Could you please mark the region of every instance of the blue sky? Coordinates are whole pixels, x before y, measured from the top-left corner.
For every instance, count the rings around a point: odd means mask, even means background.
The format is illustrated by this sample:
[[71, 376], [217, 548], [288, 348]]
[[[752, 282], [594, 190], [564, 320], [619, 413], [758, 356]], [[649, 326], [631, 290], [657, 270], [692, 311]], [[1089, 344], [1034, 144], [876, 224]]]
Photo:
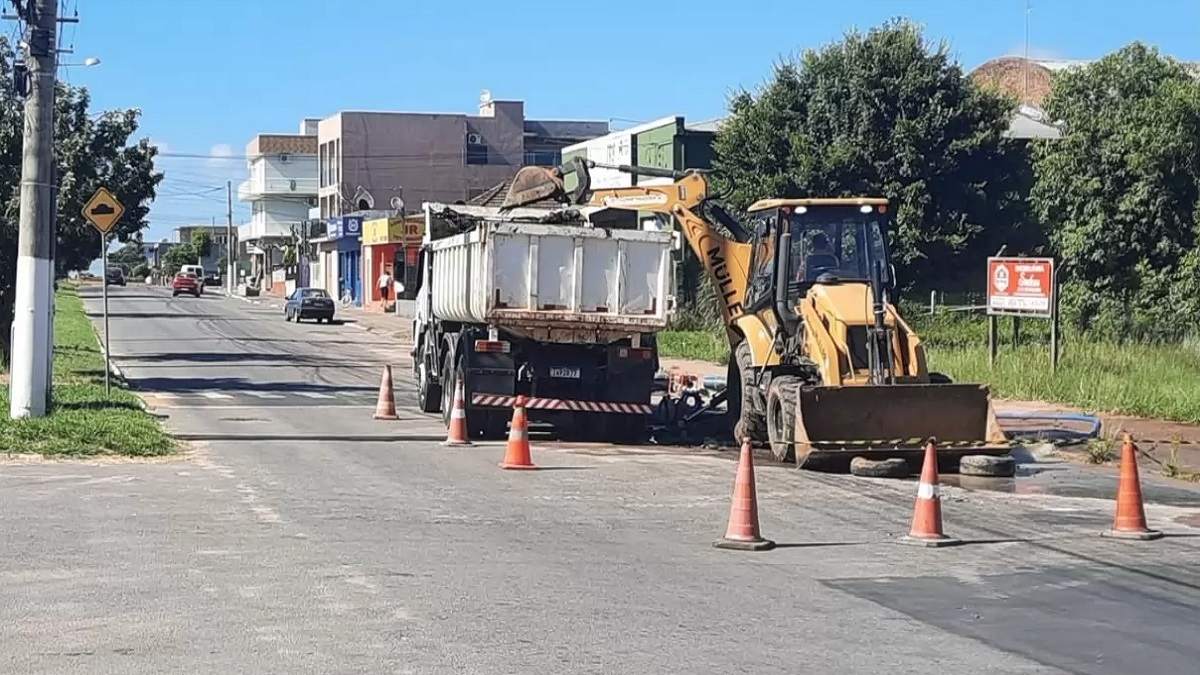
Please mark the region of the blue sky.
[[[945, 39], [968, 69], [999, 55], [1022, 53], [1025, 41], [1026, 0], [843, 0], [836, 2], [773, 0], [662, 2], [619, 0], [587, 4], [525, 0], [513, 3], [465, 0], [420, 3], [413, 0], [119, 0], [64, 0], [68, 13], [78, 9], [80, 24], [64, 26], [64, 40], [76, 50], [66, 63], [98, 56], [100, 66], [63, 68], [61, 77], [91, 90], [95, 109], [137, 107], [143, 111], [143, 133], [164, 146], [164, 181], [152, 210], [148, 241], [171, 236], [176, 226], [225, 219], [225, 182], [245, 179], [244, 145], [257, 133], [295, 132], [302, 117], [324, 117], [343, 109], [474, 112], [481, 89], [489, 89], [497, 98], [524, 99], [528, 116], [550, 118], [609, 119], [615, 128], [679, 113], [694, 122], [723, 115], [730, 90], [759, 85], [778, 58], [836, 40], [847, 28], [867, 28], [901, 14], [925, 25], [930, 38]], [[1030, 53], [1045, 58], [1093, 59], [1140, 38], [1183, 60], [1200, 61], [1200, 1], [1032, 0]], [[235, 197], [235, 223], [249, 217]]]

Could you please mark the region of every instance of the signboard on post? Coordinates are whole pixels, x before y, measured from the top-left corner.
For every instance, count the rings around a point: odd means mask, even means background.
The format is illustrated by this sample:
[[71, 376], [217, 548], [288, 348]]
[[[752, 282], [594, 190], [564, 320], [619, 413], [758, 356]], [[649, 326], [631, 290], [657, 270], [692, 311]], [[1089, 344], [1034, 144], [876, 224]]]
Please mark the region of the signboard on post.
[[102, 186], [93, 195], [84, 207], [83, 212], [84, 217], [103, 235], [110, 234], [124, 212], [123, 206], [112, 193]]
[[101, 234], [101, 245], [100, 252], [102, 261], [103, 287], [103, 320], [105, 371], [105, 395], [109, 395], [111, 390], [110, 367], [107, 362], [110, 357], [108, 297], [108, 266], [107, 253], [109, 236], [124, 212], [123, 206], [112, 193], [100, 186], [84, 206], [82, 214]]
[[987, 311], [988, 315], [1004, 315], [1052, 318], [1054, 307], [1055, 281], [1055, 263], [1054, 258], [988, 257]]

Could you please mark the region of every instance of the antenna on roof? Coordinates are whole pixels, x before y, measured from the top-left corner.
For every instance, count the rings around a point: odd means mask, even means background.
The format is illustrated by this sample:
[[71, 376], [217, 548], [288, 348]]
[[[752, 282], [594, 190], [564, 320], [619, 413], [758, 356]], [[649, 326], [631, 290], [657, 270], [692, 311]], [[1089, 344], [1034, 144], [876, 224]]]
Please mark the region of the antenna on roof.
[[1029, 103], [1029, 80], [1030, 58], [1030, 28], [1032, 8], [1032, 0], [1026, 0], [1025, 25], [1024, 59], [1023, 66], [1023, 84], [1022, 103]]

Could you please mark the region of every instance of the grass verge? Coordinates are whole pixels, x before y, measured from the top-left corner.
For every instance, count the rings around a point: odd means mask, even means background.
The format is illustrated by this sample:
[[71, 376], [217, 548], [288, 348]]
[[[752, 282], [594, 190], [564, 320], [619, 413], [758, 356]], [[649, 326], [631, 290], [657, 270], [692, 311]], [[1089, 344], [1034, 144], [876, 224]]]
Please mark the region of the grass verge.
[[669, 358], [707, 361], [723, 364], [727, 363], [729, 352], [728, 339], [724, 334], [718, 335], [705, 331], [667, 331], [659, 334], [657, 339], [660, 357]]
[[[1043, 401], [1094, 411], [1200, 424], [1200, 345], [1193, 341], [1176, 344], [1120, 344], [1090, 340], [1084, 336], [1068, 333], [1064, 338], [1058, 372], [1051, 374], [1047, 320], [1023, 320], [1018, 345], [1011, 345], [1012, 321], [1000, 319], [1001, 346], [994, 370], [988, 366], [986, 318], [982, 316], [950, 315], [931, 316], [910, 309], [905, 315], [925, 343], [930, 369], [945, 373], [956, 381], [990, 384], [994, 394], [1005, 399]], [[664, 357], [727, 363], [728, 349], [724, 336], [704, 331], [669, 331], [659, 335], [660, 354]]]
[[[175, 443], [163, 430], [157, 419], [142, 409], [138, 398], [114, 381], [110, 397], [105, 397], [104, 376], [106, 366], [93, 324], [84, 311], [83, 303], [74, 284], [62, 284], [55, 298], [56, 306], [54, 330], [53, 396], [51, 414], [43, 418], [10, 421], [6, 413], [0, 420], [0, 452], [51, 455], [117, 455], [146, 457], [170, 454], [176, 450]], [[6, 377], [0, 387], [0, 403], [7, 414], [9, 402], [9, 385]]]

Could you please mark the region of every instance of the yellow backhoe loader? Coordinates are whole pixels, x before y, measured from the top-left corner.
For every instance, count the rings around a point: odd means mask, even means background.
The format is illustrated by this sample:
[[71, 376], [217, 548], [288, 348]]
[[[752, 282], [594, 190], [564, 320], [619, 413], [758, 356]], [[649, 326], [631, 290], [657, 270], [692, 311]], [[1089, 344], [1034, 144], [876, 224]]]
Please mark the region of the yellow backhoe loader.
[[[986, 385], [952, 384], [947, 377], [928, 371], [922, 342], [886, 297], [896, 287], [888, 247], [889, 203], [883, 198], [766, 199], [751, 205], [745, 226], [709, 200], [709, 187], [704, 172], [602, 164], [578, 158], [559, 168], [525, 167], [514, 179], [502, 208], [512, 208], [552, 197], [573, 204], [659, 213], [673, 217], [719, 292], [732, 349], [727, 386], [729, 411], [736, 422], [733, 436], [768, 445], [781, 462], [792, 458], [803, 468], [842, 470], [856, 455], [871, 459], [902, 457], [916, 470], [927, 438], [937, 438], [942, 471], [955, 471], [962, 455], [1008, 455], [1010, 446], [998, 423]], [[595, 166], [643, 177], [668, 178], [673, 183], [591, 190], [589, 169]], [[568, 195], [563, 178], [573, 172], [579, 177], [577, 186]]]

